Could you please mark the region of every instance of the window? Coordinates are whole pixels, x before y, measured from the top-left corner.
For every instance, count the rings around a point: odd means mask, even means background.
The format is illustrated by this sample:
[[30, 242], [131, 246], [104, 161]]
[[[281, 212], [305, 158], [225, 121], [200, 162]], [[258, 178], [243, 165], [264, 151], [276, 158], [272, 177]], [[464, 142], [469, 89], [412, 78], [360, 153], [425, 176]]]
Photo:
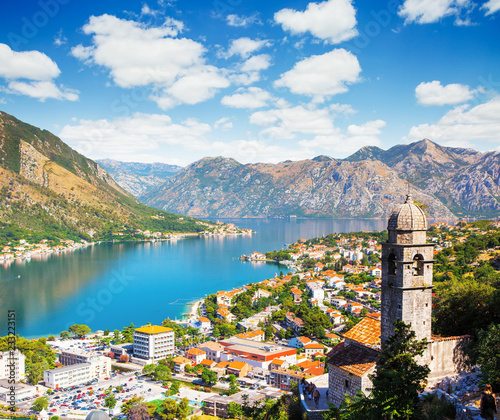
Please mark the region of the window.
[[345, 388], [349, 388], [349, 381], [347, 380], [345, 380]]
[[388, 274], [391, 275], [396, 275], [397, 273], [396, 264], [395, 259], [396, 261], [396, 255], [393, 253], [391, 253], [388, 258]]
[[422, 255], [420, 254], [416, 254], [413, 259], [413, 275], [415, 276], [419, 276], [423, 275], [423, 270], [424, 266], [423, 261], [424, 260]]

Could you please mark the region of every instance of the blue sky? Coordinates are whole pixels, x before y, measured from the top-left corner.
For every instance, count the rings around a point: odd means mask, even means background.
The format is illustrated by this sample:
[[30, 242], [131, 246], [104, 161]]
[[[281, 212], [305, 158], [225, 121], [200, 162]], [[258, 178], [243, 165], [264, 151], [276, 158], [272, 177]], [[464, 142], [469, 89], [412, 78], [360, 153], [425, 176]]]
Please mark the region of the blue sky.
[[323, 2], [239, 0], [157, 0], [145, 2], [118, 0], [21, 0], [1, 2], [0, 24], [0, 109], [26, 122], [51, 131], [88, 157], [147, 162], [157, 161], [185, 165], [203, 157], [223, 155], [244, 162], [272, 162], [310, 158], [322, 154], [342, 159], [368, 144], [385, 148], [426, 138], [447, 146], [471, 147], [483, 151], [500, 149], [500, 1], [444, 0], [365, 1], [329, 0]]

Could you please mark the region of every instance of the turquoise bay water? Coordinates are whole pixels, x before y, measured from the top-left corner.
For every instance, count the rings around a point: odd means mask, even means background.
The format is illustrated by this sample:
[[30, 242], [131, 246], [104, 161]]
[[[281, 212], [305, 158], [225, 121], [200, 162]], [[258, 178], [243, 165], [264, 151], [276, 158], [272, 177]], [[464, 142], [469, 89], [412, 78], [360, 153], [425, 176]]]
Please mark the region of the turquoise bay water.
[[94, 330], [122, 328], [132, 322], [137, 326], [150, 322], [159, 323], [166, 318], [181, 317], [188, 302], [219, 290], [229, 290], [238, 286], [272, 277], [285, 267], [263, 263], [254, 264], [237, 260], [239, 256], [254, 251], [264, 252], [281, 248], [301, 238], [311, 238], [330, 233], [385, 229], [386, 220], [282, 219], [236, 219], [223, 221], [235, 222], [238, 226], [258, 231], [253, 236], [193, 237], [175, 241], [128, 243], [104, 243], [71, 252], [55, 254], [24, 260], [17, 260], [9, 265], [0, 265], [0, 336], [7, 335], [7, 310], [16, 310], [16, 332], [25, 337], [32, 337], [59, 333], [73, 324], [87, 324]]

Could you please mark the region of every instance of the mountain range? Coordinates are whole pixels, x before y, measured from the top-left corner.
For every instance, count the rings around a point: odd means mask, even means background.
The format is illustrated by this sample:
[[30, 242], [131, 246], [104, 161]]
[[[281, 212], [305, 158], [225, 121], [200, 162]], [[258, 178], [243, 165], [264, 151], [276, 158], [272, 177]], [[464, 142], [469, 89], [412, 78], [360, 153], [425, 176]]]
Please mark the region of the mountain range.
[[135, 196], [141, 195], [159, 186], [169, 178], [179, 172], [182, 168], [181, 166], [158, 163], [121, 162], [111, 159], [103, 159], [95, 161], [108, 172], [119, 185], [127, 191]]
[[0, 111], [0, 223], [0, 228], [4, 228], [6, 223], [34, 232], [41, 232], [59, 237], [76, 236], [87, 239], [92, 238], [97, 239], [105, 237], [109, 232], [123, 231], [132, 232], [137, 229], [165, 232], [193, 232], [203, 230], [192, 218], [181, 218], [177, 215], [148, 207], [140, 203], [136, 198], [119, 186], [107, 172], [98, 164], [75, 151], [50, 132], [25, 123], [6, 113]]
[[0, 110], [0, 222], [12, 222], [21, 227], [37, 231], [73, 231], [84, 237], [102, 237], [108, 232], [119, 230], [148, 229], [187, 232], [201, 229], [191, 217], [180, 218], [176, 213], [193, 217], [280, 217], [293, 215], [314, 217], [365, 218], [387, 217], [394, 207], [403, 201], [409, 189], [431, 217], [449, 219], [467, 216], [497, 216], [500, 210], [500, 154], [496, 152], [479, 152], [471, 149], [444, 147], [427, 139], [406, 145], [398, 145], [386, 150], [374, 146], [364, 147], [344, 160], [325, 156], [297, 161], [285, 161], [277, 164], [265, 163], [242, 164], [231, 158], [219, 157], [206, 157], [185, 167], [163, 164], [126, 163], [107, 159], [95, 162], [78, 153], [48, 131], [33, 127]]
[[406, 145], [398, 145], [386, 150], [371, 146], [365, 147], [344, 160], [324, 156], [298, 161], [287, 161], [276, 164], [263, 163], [251, 164], [242, 164], [231, 158], [217, 157], [204, 158], [186, 167], [153, 190], [139, 196], [141, 202], [154, 207], [187, 215], [201, 217], [234, 217], [323, 216], [343, 218], [360, 217], [386, 217], [396, 205], [402, 202], [409, 188], [418, 202], [427, 206], [427, 214], [437, 218], [452, 218], [468, 216], [496, 216], [500, 209], [500, 154], [496, 152], [483, 153], [470, 149], [445, 147], [426, 139]]

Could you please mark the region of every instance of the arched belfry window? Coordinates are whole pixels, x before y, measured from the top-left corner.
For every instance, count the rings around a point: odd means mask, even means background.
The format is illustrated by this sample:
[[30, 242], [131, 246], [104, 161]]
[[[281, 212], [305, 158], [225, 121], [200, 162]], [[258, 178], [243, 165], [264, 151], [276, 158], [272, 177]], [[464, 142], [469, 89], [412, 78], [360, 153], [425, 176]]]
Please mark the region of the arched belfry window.
[[424, 259], [422, 255], [420, 254], [416, 254], [413, 259], [413, 275], [415, 276], [419, 276], [423, 275], [424, 263]]
[[388, 274], [391, 275], [396, 275], [397, 271], [396, 264], [396, 255], [393, 253], [391, 253], [388, 257]]

